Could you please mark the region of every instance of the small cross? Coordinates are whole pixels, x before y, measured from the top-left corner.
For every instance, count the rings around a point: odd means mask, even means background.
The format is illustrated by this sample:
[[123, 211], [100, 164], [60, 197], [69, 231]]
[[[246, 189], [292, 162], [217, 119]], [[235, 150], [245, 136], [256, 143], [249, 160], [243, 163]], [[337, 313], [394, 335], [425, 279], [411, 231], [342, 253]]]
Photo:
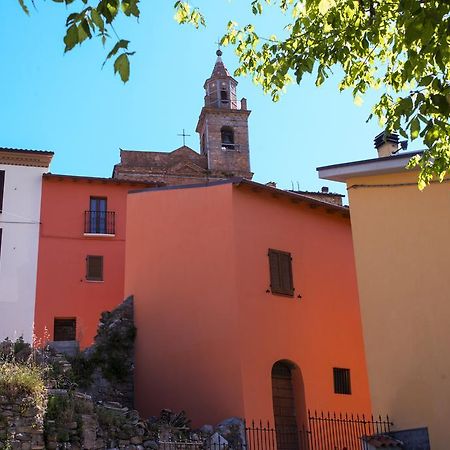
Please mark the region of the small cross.
[[185, 146], [185, 137], [190, 137], [191, 135], [185, 133], [185, 129], [184, 128], [182, 134], [178, 134], [178, 136], [182, 136], [183, 138], [183, 146]]
[[218, 50], [221, 50], [221, 46], [222, 46], [220, 37], [219, 37], [216, 43], [218, 47]]

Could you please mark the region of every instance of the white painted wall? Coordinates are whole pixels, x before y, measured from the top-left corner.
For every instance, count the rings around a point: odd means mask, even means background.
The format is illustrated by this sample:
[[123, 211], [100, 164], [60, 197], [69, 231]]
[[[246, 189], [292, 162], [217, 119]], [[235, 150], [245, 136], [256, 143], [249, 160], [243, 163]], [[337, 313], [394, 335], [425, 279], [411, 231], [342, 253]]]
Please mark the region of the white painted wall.
[[48, 171], [48, 168], [0, 164], [0, 170], [5, 170], [5, 181], [3, 205], [3, 211], [0, 215], [0, 226], [3, 230], [0, 260], [0, 341], [7, 337], [16, 338], [22, 335], [27, 342], [31, 342], [33, 329], [36, 287], [40, 213], [42, 178], [42, 174]]

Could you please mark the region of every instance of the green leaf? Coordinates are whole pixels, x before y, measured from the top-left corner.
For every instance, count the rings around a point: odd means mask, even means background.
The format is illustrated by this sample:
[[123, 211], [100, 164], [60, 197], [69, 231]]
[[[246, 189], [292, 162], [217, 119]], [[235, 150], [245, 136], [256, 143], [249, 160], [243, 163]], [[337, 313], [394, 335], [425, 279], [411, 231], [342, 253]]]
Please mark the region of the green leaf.
[[411, 121], [410, 128], [410, 134], [411, 140], [415, 140], [418, 136], [420, 132], [420, 123], [418, 118], [416, 117]]
[[119, 40], [114, 46], [113, 48], [108, 54], [102, 66], [104, 66], [106, 63], [108, 59], [109, 59], [116, 54], [121, 49], [128, 49], [128, 47], [129, 41], [125, 40]]
[[29, 15], [29, 10], [24, 0], [18, 0], [19, 4], [24, 12], [25, 12], [25, 14]]
[[335, 7], [335, 1], [333, 0], [320, 0], [319, 3], [318, 7], [319, 11], [322, 15], [325, 15], [334, 5]]
[[354, 104], [357, 106], [361, 106], [363, 103], [363, 98], [358, 94], [354, 96]]
[[120, 76], [122, 81], [125, 83], [129, 80], [130, 70], [130, 65], [129, 61], [128, 56], [127, 54], [123, 53], [115, 60], [114, 65], [114, 73], [118, 72]]
[[64, 38], [65, 48], [65, 52], [67, 52], [73, 49], [79, 42], [78, 30], [77, 25], [74, 24], [68, 28], [66, 34]]
[[93, 23], [98, 27], [100, 31], [103, 31], [104, 29], [104, 22], [101, 16], [98, 12], [97, 9], [93, 8], [91, 11], [91, 18]]

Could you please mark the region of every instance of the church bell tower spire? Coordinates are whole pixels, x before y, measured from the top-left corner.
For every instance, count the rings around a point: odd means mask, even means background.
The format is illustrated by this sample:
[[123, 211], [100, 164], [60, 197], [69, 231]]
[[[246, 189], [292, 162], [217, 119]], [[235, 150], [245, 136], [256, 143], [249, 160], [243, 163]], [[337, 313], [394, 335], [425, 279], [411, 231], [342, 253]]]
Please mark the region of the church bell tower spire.
[[208, 168], [212, 174], [218, 175], [223, 174], [224, 177], [240, 177], [251, 179], [253, 175], [250, 171], [249, 152], [248, 119], [250, 112], [247, 108], [247, 102], [245, 98], [239, 101], [237, 99], [237, 82], [229, 73], [222, 60], [222, 52], [219, 48], [216, 53], [217, 57], [211, 76], [204, 83], [205, 94], [204, 105], [201, 111], [196, 130], [200, 136], [200, 143], [201, 153], [207, 156]]

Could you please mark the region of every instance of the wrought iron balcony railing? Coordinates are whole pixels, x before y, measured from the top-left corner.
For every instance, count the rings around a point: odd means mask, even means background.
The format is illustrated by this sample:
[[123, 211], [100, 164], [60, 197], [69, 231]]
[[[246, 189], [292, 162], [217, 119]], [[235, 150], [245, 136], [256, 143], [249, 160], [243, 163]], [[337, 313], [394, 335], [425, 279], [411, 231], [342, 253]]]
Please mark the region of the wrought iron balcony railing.
[[84, 234], [91, 234], [115, 235], [115, 211], [85, 211]]

